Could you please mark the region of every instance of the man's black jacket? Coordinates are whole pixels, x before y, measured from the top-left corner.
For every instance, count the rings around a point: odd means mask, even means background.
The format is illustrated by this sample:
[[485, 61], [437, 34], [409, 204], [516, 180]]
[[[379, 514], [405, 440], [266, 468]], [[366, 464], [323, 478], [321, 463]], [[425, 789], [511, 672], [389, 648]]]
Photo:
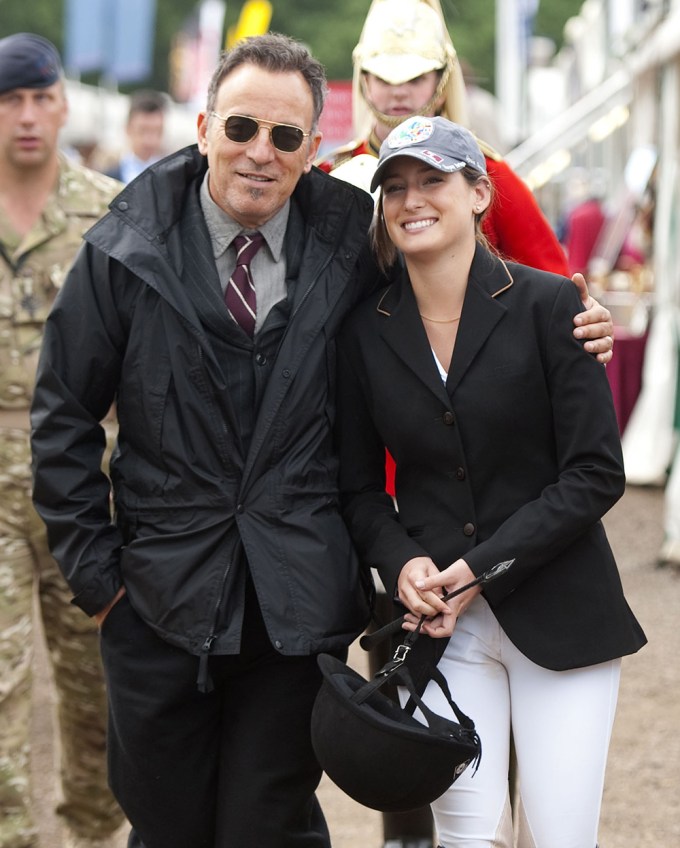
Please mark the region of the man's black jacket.
[[[75, 603], [90, 615], [102, 610], [123, 583], [134, 608], [163, 638], [193, 653], [239, 651], [240, 604], [230, 599], [231, 571], [243, 548], [272, 645], [286, 655], [301, 655], [343, 648], [361, 632], [369, 616], [357, 559], [338, 508], [337, 459], [333, 446], [336, 332], [347, 311], [376, 285], [376, 272], [368, 254], [366, 234], [373, 210], [370, 196], [315, 169], [300, 179], [290, 209], [301, 224], [303, 236], [298, 277], [289, 294], [289, 320], [257, 414], [249, 449], [244, 452], [235, 433], [233, 409], [223, 370], [204, 329], [209, 303], [200, 318], [187, 286], [191, 253], [181, 221], [189, 191], [196, 191], [207, 165], [193, 146], [159, 162], [127, 187], [111, 205], [111, 212], [92, 228], [47, 322], [32, 412], [36, 507], [47, 524], [51, 547], [75, 595]], [[111, 467], [117, 521], [110, 522], [110, 485], [100, 468], [104, 437], [99, 423], [114, 401], [120, 426], [119, 443]], [[215, 314], [223, 306], [215, 271]], [[194, 227], [206, 227], [200, 215]]]

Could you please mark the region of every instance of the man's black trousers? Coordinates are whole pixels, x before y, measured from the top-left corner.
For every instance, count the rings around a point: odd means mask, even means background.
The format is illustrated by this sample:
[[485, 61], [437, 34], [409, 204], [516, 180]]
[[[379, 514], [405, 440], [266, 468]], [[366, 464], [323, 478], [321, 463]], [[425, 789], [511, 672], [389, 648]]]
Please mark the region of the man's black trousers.
[[310, 741], [310, 712], [321, 681], [315, 657], [283, 657], [271, 647], [257, 604], [250, 591], [246, 606], [241, 654], [234, 656], [211, 656], [209, 668], [215, 690], [207, 694], [197, 691], [198, 658], [162, 640], [140, 619], [125, 596], [116, 604], [105, 621], [102, 633], [102, 652], [109, 692], [109, 778], [114, 794], [133, 826], [128, 848], [330, 848], [327, 828], [315, 794], [321, 775]]

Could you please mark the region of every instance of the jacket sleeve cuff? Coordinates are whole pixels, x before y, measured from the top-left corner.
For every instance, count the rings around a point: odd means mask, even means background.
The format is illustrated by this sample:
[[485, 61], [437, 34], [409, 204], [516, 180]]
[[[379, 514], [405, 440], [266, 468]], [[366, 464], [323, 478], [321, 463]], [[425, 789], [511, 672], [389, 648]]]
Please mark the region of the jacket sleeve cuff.
[[111, 571], [98, 580], [92, 582], [74, 596], [72, 603], [84, 611], [87, 615], [91, 617], [100, 612], [112, 601], [122, 585], [120, 575]]

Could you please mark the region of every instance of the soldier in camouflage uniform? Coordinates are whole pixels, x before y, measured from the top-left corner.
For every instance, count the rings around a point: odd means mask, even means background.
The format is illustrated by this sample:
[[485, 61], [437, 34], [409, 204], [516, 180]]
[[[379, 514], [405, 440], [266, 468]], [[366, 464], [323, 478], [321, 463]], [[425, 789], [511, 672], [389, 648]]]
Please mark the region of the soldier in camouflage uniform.
[[31, 503], [29, 409], [44, 321], [86, 231], [104, 212], [121, 185], [113, 180], [69, 162], [57, 150], [58, 133], [68, 114], [59, 57], [53, 45], [33, 34], [19, 34], [0, 40], [0, 848], [32, 848], [38, 845], [35, 823], [31, 815], [30, 756], [31, 679], [35, 589], [57, 688], [62, 798], [58, 810], [65, 822], [64, 848], [104, 847], [125, 819], [108, 788], [105, 745], [106, 699], [96, 625], [69, 602], [72, 595], [48, 550], [45, 529]]

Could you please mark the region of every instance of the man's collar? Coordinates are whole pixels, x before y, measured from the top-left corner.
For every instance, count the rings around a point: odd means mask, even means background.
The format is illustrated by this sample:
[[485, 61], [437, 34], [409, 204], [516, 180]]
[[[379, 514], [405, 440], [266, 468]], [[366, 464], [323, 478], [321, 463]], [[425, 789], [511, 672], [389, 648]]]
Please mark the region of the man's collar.
[[[247, 230], [224, 211], [210, 196], [209, 185], [209, 169], [205, 175], [200, 188], [200, 202], [210, 236], [215, 259], [221, 256], [238, 234]], [[269, 220], [258, 229], [262, 234], [275, 261], [280, 261], [290, 210], [290, 198], [281, 209]]]

